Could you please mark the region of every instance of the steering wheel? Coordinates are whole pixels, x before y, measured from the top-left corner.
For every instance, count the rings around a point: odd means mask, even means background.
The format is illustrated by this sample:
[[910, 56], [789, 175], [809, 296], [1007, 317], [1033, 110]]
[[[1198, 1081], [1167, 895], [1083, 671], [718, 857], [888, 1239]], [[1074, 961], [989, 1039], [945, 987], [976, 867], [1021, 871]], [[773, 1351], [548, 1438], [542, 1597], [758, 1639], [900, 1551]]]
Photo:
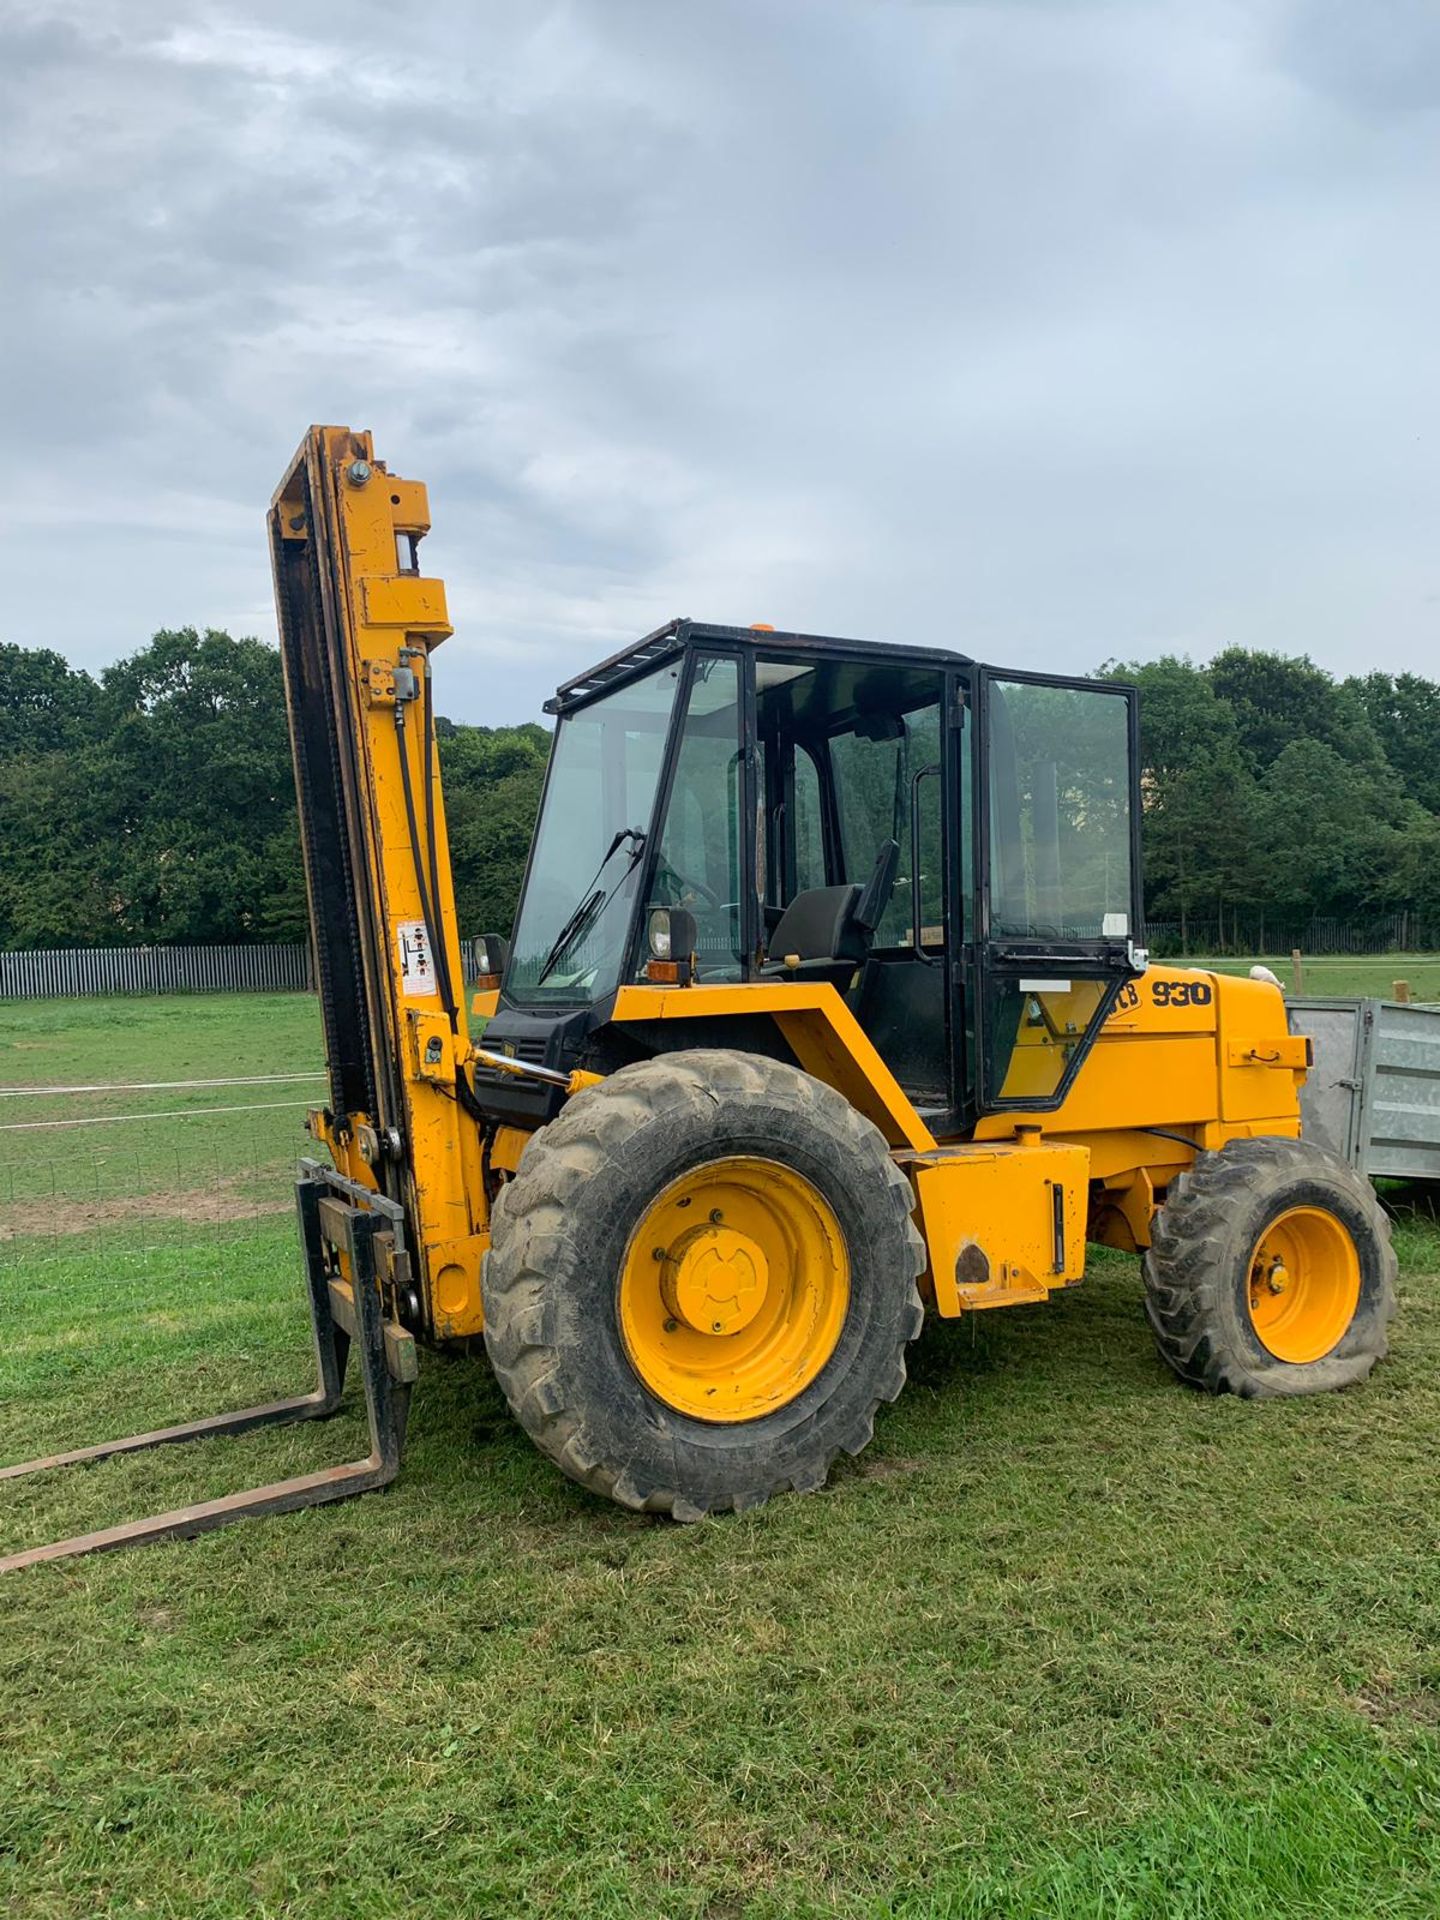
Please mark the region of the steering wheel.
[[673, 890], [677, 897], [670, 903], [676, 906], [689, 905], [692, 899], [709, 911], [719, 911], [725, 904], [719, 895], [704, 883], [681, 873], [667, 863], [662, 863], [657, 879], [663, 874], [668, 890]]
[[719, 910], [724, 904], [720, 895], [704, 883], [681, 876], [681, 883], [691, 894], [698, 897], [700, 903], [706, 910], [713, 911]]

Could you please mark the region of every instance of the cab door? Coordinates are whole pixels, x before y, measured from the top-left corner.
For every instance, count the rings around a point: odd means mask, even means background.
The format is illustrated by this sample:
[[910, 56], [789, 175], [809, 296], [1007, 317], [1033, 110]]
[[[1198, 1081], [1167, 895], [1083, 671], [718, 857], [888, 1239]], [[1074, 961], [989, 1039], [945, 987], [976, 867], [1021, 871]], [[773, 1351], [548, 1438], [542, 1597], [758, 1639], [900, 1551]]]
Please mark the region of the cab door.
[[1137, 709], [1135, 690], [1092, 681], [986, 670], [976, 680], [978, 759], [975, 779], [977, 911], [974, 948], [974, 1074], [978, 1109], [1044, 1111], [1060, 1105], [1126, 982], [1142, 971]]

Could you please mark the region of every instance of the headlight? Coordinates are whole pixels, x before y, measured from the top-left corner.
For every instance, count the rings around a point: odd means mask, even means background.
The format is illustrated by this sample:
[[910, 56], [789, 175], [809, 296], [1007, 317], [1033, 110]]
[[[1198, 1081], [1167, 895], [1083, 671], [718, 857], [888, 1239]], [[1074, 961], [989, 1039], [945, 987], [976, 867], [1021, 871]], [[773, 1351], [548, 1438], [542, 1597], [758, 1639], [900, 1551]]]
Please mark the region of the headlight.
[[648, 941], [651, 955], [657, 959], [668, 960], [672, 953], [672, 937], [671, 914], [667, 909], [653, 911], [648, 920]]

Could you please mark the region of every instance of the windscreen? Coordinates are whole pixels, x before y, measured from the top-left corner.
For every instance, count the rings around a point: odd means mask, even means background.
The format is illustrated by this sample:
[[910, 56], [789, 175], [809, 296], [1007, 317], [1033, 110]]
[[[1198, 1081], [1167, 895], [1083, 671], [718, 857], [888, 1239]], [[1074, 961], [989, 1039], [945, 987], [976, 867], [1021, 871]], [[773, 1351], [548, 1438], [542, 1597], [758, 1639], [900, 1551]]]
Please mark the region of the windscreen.
[[522, 1004], [587, 1004], [613, 990], [619, 981], [681, 666], [678, 660], [559, 720], [506, 980], [507, 997]]

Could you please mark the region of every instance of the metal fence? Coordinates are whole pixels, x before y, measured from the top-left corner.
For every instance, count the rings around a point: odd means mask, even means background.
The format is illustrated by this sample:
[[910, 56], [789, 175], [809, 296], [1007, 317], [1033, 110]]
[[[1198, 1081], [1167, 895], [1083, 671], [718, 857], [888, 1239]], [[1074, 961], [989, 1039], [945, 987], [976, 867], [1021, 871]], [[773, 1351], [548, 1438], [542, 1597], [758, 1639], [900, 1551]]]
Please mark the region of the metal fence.
[[0, 952], [0, 997], [29, 999], [133, 993], [151, 994], [204, 991], [307, 991], [313, 988], [309, 945], [247, 945], [243, 944], [36, 950]]
[[[30, 999], [123, 994], [223, 991], [308, 992], [315, 986], [309, 945], [211, 945], [0, 951], [0, 998]], [[471, 936], [460, 941], [463, 980], [472, 980], [482, 964], [480, 937]]]
[[[0, 951], [0, 998], [34, 999], [121, 994], [223, 991], [309, 992], [315, 985], [309, 945], [219, 945]], [[1356, 921], [1321, 917], [1290, 919], [1257, 911], [1206, 920], [1147, 922], [1147, 945], [1156, 957], [1286, 954], [1295, 948], [1310, 956], [1379, 954], [1389, 952], [1440, 952], [1440, 923], [1408, 910]], [[461, 939], [462, 979], [472, 981], [483, 960], [478, 937]]]
[[1370, 955], [1391, 952], [1440, 952], [1440, 922], [1408, 910], [1356, 920], [1317, 916], [1293, 917], [1256, 910], [1240, 910], [1217, 918], [1180, 921], [1146, 921], [1147, 944], [1156, 957], [1276, 955], [1297, 949], [1310, 956]]

